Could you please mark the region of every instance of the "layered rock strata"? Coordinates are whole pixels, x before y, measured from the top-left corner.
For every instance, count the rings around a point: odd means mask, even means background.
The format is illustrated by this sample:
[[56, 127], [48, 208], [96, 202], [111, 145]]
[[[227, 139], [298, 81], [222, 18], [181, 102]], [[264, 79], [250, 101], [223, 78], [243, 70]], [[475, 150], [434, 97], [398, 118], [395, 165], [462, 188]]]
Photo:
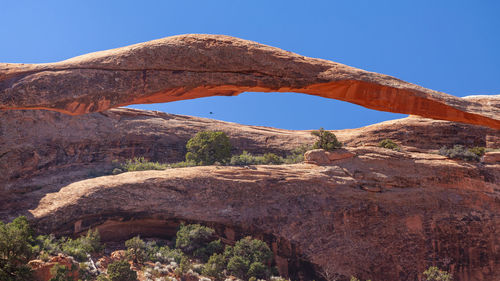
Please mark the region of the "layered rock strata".
[[74, 115], [105, 110], [123, 105], [167, 102], [219, 95], [232, 96], [246, 91], [259, 92], [297, 92], [346, 101], [372, 109], [416, 115], [430, 118], [460, 122], [500, 129], [500, 109], [471, 99], [463, 99], [428, 89], [385, 75], [366, 71], [330, 61], [305, 57], [290, 52], [249, 41], [223, 35], [180, 35], [110, 50], [84, 55], [56, 63], [40, 64], [18, 64], [0, 63], [0, 109], [48, 109]]
[[[169, 235], [172, 229], [172, 221], [198, 222], [219, 227], [223, 239], [234, 242], [236, 229], [242, 234], [268, 237], [278, 258], [281, 273], [286, 275], [302, 261], [312, 263], [317, 277], [326, 274], [344, 279], [353, 275], [364, 279], [381, 280], [422, 280], [422, 272], [432, 264], [451, 271], [457, 280], [497, 280], [500, 275], [500, 164], [483, 165], [445, 159], [441, 156], [414, 152], [398, 152], [376, 147], [349, 148], [356, 157], [335, 161], [333, 165], [322, 166], [306, 164], [271, 166], [231, 167], [217, 166], [184, 168], [159, 171], [132, 172], [75, 182], [43, 196], [35, 208], [26, 213], [41, 231], [67, 235], [77, 235], [91, 228], [98, 228], [106, 239], [124, 239], [139, 234], [143, 237]], [[299, 271], [293, 278], [310, 281]]]

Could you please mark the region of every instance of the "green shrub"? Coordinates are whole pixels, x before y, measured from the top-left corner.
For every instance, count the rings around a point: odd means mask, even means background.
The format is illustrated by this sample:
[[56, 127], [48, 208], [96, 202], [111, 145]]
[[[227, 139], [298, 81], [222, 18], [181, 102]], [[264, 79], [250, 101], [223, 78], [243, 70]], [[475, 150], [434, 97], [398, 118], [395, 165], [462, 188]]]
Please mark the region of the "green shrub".
[[320, 129], [316, 131], [312, 131], [311, 134], [319, 138], [313, 146], [314, 149], [324, 149], [328, 151], [332, 151], [334, 150], [342, 147], [342, 143], [337, 140], [336, 136], [332, 133], [323, 129], [324, 128], [320, 128]]
[[96, 281], [110, 281], [110, 280], [105, 274], [101, 274], [97, 277]]
[[46, 255], [48, 254], [53, 255], [57, 255], [57, 254], [62, 252], [61, 243], [57, 240], [53, 234], [49, 234], [51, 235], [38, 235], [35, 242], [38, 247], [39, 252], [40, 250], [40, 255]]
[[169, 262], [174, 261], [179, 264], [181, 261], [184, 254], [180, 249], [171, 249], [167, 246], [163, 246], [158, 249], [155, 253], [152, 253], [151, 258], [152, 261], [157, 262], [165, 263]]
[[117, 168], [113, 169], [113, 174], [117, 174], [125, 172], [139, 171], [154, 170], [164, 170], [169, 167], [168, 166], [167, 164], [162, 164], [158, 162], [151, 162], [147, 160], [143, 157], [137, 157], [135, 158], [126, 160], [125, 162], [120, 164]]
[[249, 268], [249, 264], [248, 260], [241, 256], [234, 256], [229, 259], [229, 261], [227, 267], [228, 272], [233, 275], [239, 278], [243, 279], [247, 279], [247, 275]]
[[182, 256], [181, 260], [179, 264], [178, 270], [178, 274], [181, 275], [187, 273], [192, 267], [192, 265], [188, 258], [186, 256]]
[[294, 148], [291, 152], [291, 154], [286, 155], [285, 160], [284, 158], [284, 163], [288, 164], [292, 164], [299, 163], [304, 161], [304, 155], [307, 151], [312, 149], [312, 146], [310, 145], [301, 145], [301, 146]]
[[283, 164], [284, 162], [283, 158], [273, 153], [267, 153], [263, 155], [264, 164], [269, 164], [276, 165]]
[[255, 156], [246, 151], [243, 151], [243, 154], [231, 156], [230, 165], [240, 166], [249, 165], [277, 165], [282, 164], [285, 162], [283, 158], [273, 153], [267, 153], [263, 155], [259, 155]]
[[477, 155], [479, 157], [483, 156], [486, 152], [486, 151], [485, 147], [472, 147], [474, 148], [469, 148], [468, 150], [473, 153]]
[[130, 239], [125, 242], [125, 246], [127, 247], [127, 257], [132, 260], [136, 263], [143, 263], [147, 257], [147, 253], [146, 244], [140, 237], [141, 236], [137, 236]]
[[224, 280], [224, 270], [226, 266], [226, 263], [223, 255], [221, 254], [213, 254], [209, 259], [207, 263], [204, 266], [202, 271], [202, 275], [212, 277], [217, 281]]
[[257, 279], [267, 279], [269, 276], [269, 269], [263, 264], [259, 262], [255, 262], [251, 264], [247, 274], [249, 277], [253, 277]]
[[30, 280], [31, 273], [31, 269], [27, 266], [27, 262], [33, 257], [34, 251], [33, 245], [34, 241], [32, 236], [33, 232], [25, 216], [22, 216], [15, 219], [10, 223], [5, 224], [0, 221], [0, 280], [11, 281], [15, 281]]
[[237, 241], [234, 247], [227, 247], [224, 253], [224, 257], [228, 262], [227, 268], [228, 272], [239, 278], [244, 279], [252, 277], [261, 278], [266, 277], [270, 274], [270, 269], [266, 265], [270, 264], [272, 261], [273, 254], [265, 242], [255, 239], [251, 239], [249, 236]]
[[130, 266], [128, 262], [124, 260], [120, 261], [117, 261], [110, 264], [109, 265], [107, 269], [108, 278], [112, 281], [136, 281], [137, 279], [137, 273], [134, 271], [130, 269]]
[[73, 281], [75, 280], [69, 275], [71, 273], [70, 272], [66, 266], [58, 264], [56, 264], [51, 268], [50, 272], [53, 277], [48, 281]]
[[391, 140], [389, 139], [385, 139], [381, 141], [380, 140], [379, 145], [380, 147], [397, 151], [400, 151], [401, 149], [398, 145]]
[[482, 154], [479, 153], [483, 152], [484, 154], [484, 148], [480, 148], [476, 147], [471, 149], [468, 149], [461, 145], [454, 145], [454, 147], [449, 149], [448, 148], [444, 146], [439, 150], [439, 154], [447, 157], [453, 159], [461, 159], [467, 161], [479, 161]]
[[254, 262], [259, 262], [263, 264], [267, 264], [271, 262], [273, 257], [273, 253], [272, 252], [266, 243], [262, 241], [257, 239], [253, 239], [250, 237], [246, 237], [237, 241], [232, 250], [234, 256], [241, 256], [245, 258], [245, 259], [249, 261], [249, 265]]
[[61, 239], [61, 246], [62, 252], [68, 255], [74, 257], [78, 261], [83, 261], [87, 260], [87, 255], [89, 254], [96, 253], [101, 251], [103, 247], [100, 241], [100, 236], [98, 230], [89, 230], [86, 235], [78, 238], [74, 240], [70, 238], [65, 239]]
[[445, 271], [441, 270], [438, 267], [432, 266], [427, 269], [427, 270], [422, 273], [425, 277], [425, 281], [452, 281], [453, 279], [452, 274], [449, 273]]
[[211, 165], [216, 162], [225, 163], [231, 156], [231, 145], [228, 136], [223, 132], [203, 131], [198, 133], [188, 141], [186, 146], [187, 150], [186, 159], [187, 162], [194, 162], [201, 165]]
[[202, 226], [198, 224], [192, 224], [188, 225], [181, 225], [179, 230], [176, 235], [176, 248], [181, 249], [185, 253], [199, 259], [203, 261], [207, 261], [209, 257], [213, 254], [218, 252], [222, 252], [223, 247], [220, 240], [215, 240], [216, 236], [214, 230], [208, 227]]

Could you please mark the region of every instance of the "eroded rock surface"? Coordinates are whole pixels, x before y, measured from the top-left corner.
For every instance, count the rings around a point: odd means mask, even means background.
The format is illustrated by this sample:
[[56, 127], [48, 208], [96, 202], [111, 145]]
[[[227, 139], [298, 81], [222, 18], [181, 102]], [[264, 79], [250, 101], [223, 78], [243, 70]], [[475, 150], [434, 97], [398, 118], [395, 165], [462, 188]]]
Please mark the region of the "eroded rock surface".
[[219, 95], [232, 96], [246, 91], [261, 92], [297, 92], [347, 101], [372, 109], [417, 115], [430, 118], [487, 126], [500, 130], [500, 109], [473, 99], [463, 99], [421, 87], [389, 76], [366, 71], [330, 61], [305, 57], [290, 52], [249, 41], [223, 35], [180, 35], [115, 49], [88, 54], [56, 63], [32, 65], [0, 63], [0, 109], [49, 109], [73, 115], [106, 110], [115, 107], [132, 104], [167, 102]]
[[[249, 233], [271, 244], [280, 270], [302, 280], [312, 280], [300, 268], [308, 268], [310, 262], [318, 274], [326, 273], [348, 277], [354, 275], [364, 279], [381, 280], [421, 280], [421, 274], [429, 265], [437, 265], [453, 272], [457, 280], [498, 280], [500, 264], [500, 162], [468, 162], [447, 159], [434, 153], [442, 146], [462, 145], [500, 148], [500, 131], [484, 127], [413, 117], [389, 121], [357, 129], [334, 131], [352, 157], [328, 162], [326, 166], [305, 164], [270, 166], [233, 167], [213, 166], [127, 173], [84, 180], [90, 170], [103, 168], [115, 159], [122, 160], [139, 155], [155, 161], [172, 162], [182, 160], [186, 141], [200, 130], [222, 130], [229, 134], [236, 153], [245, 150], [256, 153], [271, 152], [282, 154], [302, 144], [311, 144], [315, 141], [308, 131], [293, 131], [253, 126], [147, 111], [120, 108], [92, 114], [73, 116], [47, 111], [6, 111], [0, 113], [0, 154], [1, 176], [0, 218], [6, 220], [21, 214], [27, 215], [40, 231], [67, 235], [83, 233], [91, 227], [98, 227], [105, 240], [127, 239], [139, 233], [143, 237], [173, 235], [179, 222], [199, 222], [215, 227], [226, 243], [234, 241]], [[403, 148], [400, 152], [377, 147], [378, 141], [391, 138]]]
[[[432, 263], [451, 270], [458, 280], [498, 280], [500, 265], [500, 165], [483, 165], [450, 160], [440, 156], [423, 153], [397, 152], [377, 147], [363, 147], [350, 149], [357, 157], [341, 160], [330, 166], [303, 164], [272, 166], [257, 166], [249, 168], [216, 166], [186, 168], [157, 171], [133, 172], [72, 183], [53, 193], [46, 194], [29, 214], [40, 230], [68, 235], [81, 233], [91, 227], [99, 227], [105, 238], [121, 235], [161, 236], [162, 230], [168, 232], [168, 221], [181, 220], [226, 226], [230, 229], [241, 229], [243, 233], [266, 233], [290, 243], [291, 247], [279, 247], [275, 249], [281, 258], [281, 268], [292, 268], [297, 256], [314, 264], [318, 272], [326, 271], [345, 276], [355, 275], [363, 279], [384, 280], [420, 280], [422, 272]], [[224, 238], [234, 240], [229, 230]]]

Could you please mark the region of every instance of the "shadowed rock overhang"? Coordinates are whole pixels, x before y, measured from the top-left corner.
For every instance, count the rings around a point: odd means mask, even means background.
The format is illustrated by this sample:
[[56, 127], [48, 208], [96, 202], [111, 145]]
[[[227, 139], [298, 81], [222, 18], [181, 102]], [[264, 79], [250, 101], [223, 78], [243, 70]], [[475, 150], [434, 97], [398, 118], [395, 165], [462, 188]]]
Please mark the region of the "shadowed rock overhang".
[[262, 44], [223, 35], [180, 35], [110, 50], [87, 54], [56, 63], [38, 64], [22, 64], [0, 63], [0, 109], [46, 109], [74, 115], [100, 111], [124, 105], [167, 102], [213, 96], [234, 96], [246, 91], [261, 92], [297, 92], [345, 101], [377, 110], [416, 115], [431, 118], [486, 126], [500, 130], [500, 108], [477, 99], [464, 99], [428, 89], [385, 75], [366, 71], [330, 61], [306, 57]]

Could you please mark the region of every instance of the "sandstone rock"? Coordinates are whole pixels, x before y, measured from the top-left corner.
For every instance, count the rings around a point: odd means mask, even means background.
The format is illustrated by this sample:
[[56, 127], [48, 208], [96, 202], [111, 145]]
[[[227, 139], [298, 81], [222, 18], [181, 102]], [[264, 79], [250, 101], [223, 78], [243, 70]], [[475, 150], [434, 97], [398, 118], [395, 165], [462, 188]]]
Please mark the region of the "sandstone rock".
[[315, 150], [310, 150], [305, 153], [304, 156], [305, 163], [310, 163], [312, 164], [323, 165], [331, 163], [324, 149], [313, 149]]
[[[27, 110], [0, 111], [0, 157], [0, 219], [10, 220], [22, 210], [32, 209], [46, 193], [55, 192], [63, 186], [75, 181], [94, 176], [110, 168], [113, 160], [123, 161], [135, 157], [144, 157], [153, 161], [166, 162], [176, 162], [184, 160], [185, 146], [188, 139], [201, 130], [222, 130], [228, 134], [233, 145], [235, 154], [246, 150], [254, 154], [271, 152], [283, 156], [300, 145], [314, 143], [315, 139], [308, 131], [297, 131], [255, 126], [249, 126], [201, 118], [169, 114], [153, 111], [118, 108], [99, 113], [76, 116], [70, 116], [55, 112]], [[388, 121], [360, 128], [334, 131], [340, 141], [348, 147], [377, 146], [379, 141], [387, 138], [397, 141], [406, 150], [420, 152], [433, 152], [444, 146], [450, 147], [459, 144], [469, 147], [480, 146], [490, 148], [500, 148], [500, 130], [493, 130], [485, 127], [414, 117]]]
[[321, 165], [327, 165], [333, 163], [334, 161], [353, 157], [355, 154], [345, 149], [337, 149], [333, 151], [326, 151], [323, 149], [315, 149], [307, 151], [304, 155], [304, 159], [306, 163]]
[[67, 276], [72, 277], [72, 279], [76, 281], [79, 277], [78, 270], [71, 270], [75, 265], [78, 269], [78, 264], [71, 258], [63, 255], [59, 255], [51, 258], [48, 262], [44, 262], [40, 260], [32, 260], [27, 264], [32, 268], [33, 272], [33, 281], [47, 281], [54, 277], [50, 272], [53, 266], [58, 265], [56, 264], [62, 265], [67, 267], [70, 274]]
[[[75, 182], [43, 197], [31, 212], [32, 220], [40, 231], [69, 235], [74, 233], [73, 223], [82, 219], [82, 231], [89, 227], [107, 230], [101, 232], [103, 240], [126, 239], [135, 235], [163, 237], [171, 235], [172, 222], [199, 222], [214, 227], [223, 238], [231, 227], [234, 240], [249, 234], [262, 238], [272, 246], [280, 261], [287, 261], [288, 274], [294, 277], [302, 276], [298, 268], [314, 268], [319, 272], [328, 268], [344, 276], [355, 275], [363, 279], [386, 280], [416, 280], [432, 261], [439, 263], [445, 260], [452, 260], [452, 271], [457, 281], [472, 280], [491, 280], [500, 275], [499, 237], [500, 211], [500, 171], [497, 166], [446, 160], [426, 153], [408, 152], [402, 153], [376, 147], [361, 147], [351, 149], [358, 156], [346, 161], [339, 161], [333, 166], [325, 167], [305, 164], [270, 166], [256, 166], [255, 171], [237, 167], [199, 167], [127, 173]], [[373, 191], [381, 187], [384, 192], [366, 192], [363, 188]], [[109, 233], [109, 225], [115, 230]], [[308, 275], [311, 281], [316, 276]], [[306, 267], [305, 261], [312, 263]]]
[[343, 159], [351, 158], [355, 156], [355, 154], [345, 149], [337, 149], [333, 151], [326, 151], [326, 154], [330, 162]]
[[483, 157], [482, 162], [492, 164], [496, 163], [500, 163], [500, 151], [496, 151], [494, 152], [486, 152], [484, 156]]
[[92, 53], [56, 63], [42, 64], [18, 64], [0, 63], [0, 109], [47, 109], [72, 114], [80, 114], [105, 110], [122, 105], [166, 102], [219, 95], [232, 96], [246, 91], [261, 92], [297, 92], [342, 100], [378, 110], [410, 114], [432, 118], [486, 126], [500, 130], [500, 108], [481, 103], [481, 99], [463, 99], [421, 87], [389, 76], [366, 71], [330, 61], [306, 57], [250, 41], [222, 35], [179, 35], [116, 49]]
[[118, 251], [113, 251], [110, 256], [111, 262], [119, 261], [124, 260], [126, 259], [126, 255], [127, 255], [125, 250], [116, 250]]

